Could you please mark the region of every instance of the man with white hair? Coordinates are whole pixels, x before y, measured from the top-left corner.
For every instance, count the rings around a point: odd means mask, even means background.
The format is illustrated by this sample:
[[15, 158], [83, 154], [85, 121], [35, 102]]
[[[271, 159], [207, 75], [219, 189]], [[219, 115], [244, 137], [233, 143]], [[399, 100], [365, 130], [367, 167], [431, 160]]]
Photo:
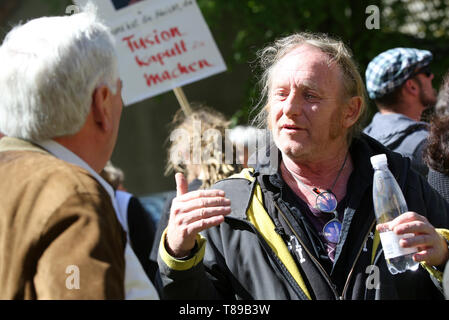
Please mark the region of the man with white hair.
[[38, 18], [13, 29], [6, 37], [0, 49], [0, 131], [6, 135], [0, 142], [0, 167], [2, 204], [0, 210], [0, 299], [124, 299], [124, 253], [126, 236], [116, 216], [113, 190], [98, 174], [109, 159], [115, 146], [123, 104], [114, 41], [107, 27], [90, 11], [70, 16]]

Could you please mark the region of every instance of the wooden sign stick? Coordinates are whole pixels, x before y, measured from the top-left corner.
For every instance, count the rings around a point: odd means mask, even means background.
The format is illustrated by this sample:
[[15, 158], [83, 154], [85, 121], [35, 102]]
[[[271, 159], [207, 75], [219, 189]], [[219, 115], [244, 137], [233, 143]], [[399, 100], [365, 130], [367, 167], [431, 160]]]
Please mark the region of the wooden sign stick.
[[186, 116], [187, 116], [191, 115], [192, 111], [189, 103], [186, 97], [182, 88], [180, 87], [176, 88], [173, 89], [173, 90], [180, 105]]

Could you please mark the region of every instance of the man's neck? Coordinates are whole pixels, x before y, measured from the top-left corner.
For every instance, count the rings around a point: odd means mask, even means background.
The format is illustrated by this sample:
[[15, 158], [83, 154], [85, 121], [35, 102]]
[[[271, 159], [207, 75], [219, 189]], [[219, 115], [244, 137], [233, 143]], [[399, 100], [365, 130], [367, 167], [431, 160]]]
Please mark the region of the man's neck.
[[422, 113], [425, 109], [420, 105], [412, 104], [406, 105], [402, 103], [395, 107], [394, 111], [390, 109], [386, 108], [379, 108], [379, 112], [382, 114], [402, 114], [413, 120], [418, 121], [422, 120], [421, 119]]
[[284, 155], [280, 167], [283, 179], [297, 195], [308, 202], [312, 203], [317, 196], [310, 191], [315, 187], [321, 190], [330, 190], [340, 199], [344, 197], [346, 193], [346, 185], [353, 168], [352, 160], [349, 154], [346, 159], [348, 148], [340, 150], [334, 157], [311, 162], [300, 162], [294, 161]]
[[62, 137], [52, 139], [69, 150], [75, 154], [88, 164], [95, 172], [100, 173], [103, 168], [104, 168], [104, 164], [99, 161], [97, 155], [100, 151], [96, 150], [90, 146], [92, 146], [87, 140], [83, 141], [82, 139], [75, 138], [73, 136], [69, 137]]

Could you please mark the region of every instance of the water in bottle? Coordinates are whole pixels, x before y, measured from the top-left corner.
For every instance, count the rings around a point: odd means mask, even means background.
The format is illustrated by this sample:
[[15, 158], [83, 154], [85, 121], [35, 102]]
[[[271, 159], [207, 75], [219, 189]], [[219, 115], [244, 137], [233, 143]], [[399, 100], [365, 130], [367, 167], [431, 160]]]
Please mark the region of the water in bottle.
[[[390, 221], [408, 210], [403, 194], [396, 180], [388, 168], [387, 158], [385, 154], [381, 154], [371, 157], [371, 162], [375, 171], [373, 181], [373, 196], [374, 208], [378, 224], [382, 224]], [[400, 273], [410, 270], [414, 271], [418, 269], [419, 263], [413, 260], [413, 254], [417, 252], [416, 248], [401, 248], [398, 241], [402, 238], [408, 238], [415, 234], [405, 234], [399, 236], [389, 229], [379, 230], [381, 242], [389, 271], [393, 274]]]

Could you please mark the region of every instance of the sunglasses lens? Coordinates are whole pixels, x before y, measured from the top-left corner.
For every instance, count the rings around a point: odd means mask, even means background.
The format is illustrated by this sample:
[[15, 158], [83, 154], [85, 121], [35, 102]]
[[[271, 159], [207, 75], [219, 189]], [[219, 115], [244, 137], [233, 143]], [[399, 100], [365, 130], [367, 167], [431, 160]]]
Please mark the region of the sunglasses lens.
[[328, 241], [332, 243], [338, 243], [341, 231], [341, 223], [337, 220], [333, 219], [326, 224], [323, 229], [323, 235], [327, 241]]
[[422, 69], [422, 73], [423, 73], [428, 77], [432, 74], [431, 70], [429, 66], [426, 66], [426, 67]]
[[337, 206], [337, 200], [334, 194], [326, 191], [327, 192], [321, 192], [318, 196], [317, 194], [316, 202], [316, 206], [320, 211], [328, 213], [332, 213], [336, 210]]
[[416, 75], [421, 74], [423, 74], [427, 76], [425, 77], [429, 77], [433, 74], [432, 73], [430, 66], [425, 66], [415, 73]]

